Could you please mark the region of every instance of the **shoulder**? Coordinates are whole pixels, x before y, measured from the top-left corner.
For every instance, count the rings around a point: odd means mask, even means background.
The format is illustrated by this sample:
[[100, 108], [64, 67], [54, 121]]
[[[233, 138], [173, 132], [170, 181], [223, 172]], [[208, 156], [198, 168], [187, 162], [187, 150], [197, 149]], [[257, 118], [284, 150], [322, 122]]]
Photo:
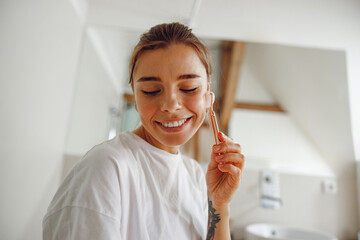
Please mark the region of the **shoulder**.
[[97, 145], [96, 145], [87, 152], [84, 156], [82, 160], [90, 158], [96, 158], [101, 157], [114, 158], [126, 155], [130, 153], [133, 147], [132, 146], [137, 143], [135, 143], [132, 139], [130, 134], [128, 133], [122, 133], [111, 139], [103, 142]]
[[137, 160], [134, 149], [136, 149], [136, 142], [131, 139], [131, 134], [127, 133], [122, 133], [111, 139], [95, 146], [86, 153], [80, 161], [76, 164], [67, 177], [64, 182], [65, 185], [67, 181], [73, 183], [80, 184], [89, 188], [93, 191], [97, 191], [100, 189], [113, 188], [118, 189], [118, 186], [114, 186], [116, 182], [120, 185], [121, 179], [126, 179], [129, 172], [136, 168], [137, 164]]
[[122, 165], [124, 166], [132, 160], [134, 153], [134, 148], [136, 148], [136, 142], [131, 139], [131, 135], [128, 133], [121, 133], [114, 138], [110, 140], [105, 141], [102, 143], [95, 146], [88, 151], [82, 158], [79, 162], [76, 167], [78, 170], [84, 168], [88, 170], [92, 168], [97, 171], [102, 170], [109, 168], [115, 170]]
[[89, 209], [107, 216], [116, 218], [118, 216], [120, 199], [120, 185], [122, 181], [131, 167], [132, 159], [132, 153], [124, 142], [127, 138], [121, 134], [111, 140], [106, 141], [93, 147], [83, 157], [71, 170], [61, 184], [49, 206], [47, 216], [51, 215], [56, 212], [67, 207], [77, 207]]

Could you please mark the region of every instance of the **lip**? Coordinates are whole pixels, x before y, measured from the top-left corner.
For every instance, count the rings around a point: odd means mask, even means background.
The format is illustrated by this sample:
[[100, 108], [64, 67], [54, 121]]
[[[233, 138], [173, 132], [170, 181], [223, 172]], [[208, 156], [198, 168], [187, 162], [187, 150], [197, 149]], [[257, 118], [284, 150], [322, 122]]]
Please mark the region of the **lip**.
[[184, 120], [184, 118], [175, 119], [163, 121], [160, 122], [156, 121], [155, 122], [163, 131], [172, 133], [173, 132], [179, 132], [183, 130], [188, 124], [191, 121], [192, 117], [188, 117], [190, 118], [186, 118], [186, 120], [184, 124], [180, 126], [176, 127], [166, 127], [161, 124], [162, 123], [167, 123], [177, 121]]

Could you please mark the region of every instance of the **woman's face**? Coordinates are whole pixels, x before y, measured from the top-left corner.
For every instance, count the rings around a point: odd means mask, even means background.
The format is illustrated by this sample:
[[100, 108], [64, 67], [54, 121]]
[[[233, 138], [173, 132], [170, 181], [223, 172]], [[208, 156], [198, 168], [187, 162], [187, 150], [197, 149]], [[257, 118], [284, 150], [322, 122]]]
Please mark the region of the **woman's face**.
[[184, 144], [192, 137], [202, 124], [206, 114], [206, 109], [210, 107], [210, 98], [206, 70], [195, 51], [192, 47], [181, 44], [175, 44], [165, 48], [145, 51], [139, 58], [135, 67], [133, 77], [133, 88], [137, 107], [144, 130], [145, 138], [152, 144], [159, 148], [172, 153], [176, 153], [180, 145]]

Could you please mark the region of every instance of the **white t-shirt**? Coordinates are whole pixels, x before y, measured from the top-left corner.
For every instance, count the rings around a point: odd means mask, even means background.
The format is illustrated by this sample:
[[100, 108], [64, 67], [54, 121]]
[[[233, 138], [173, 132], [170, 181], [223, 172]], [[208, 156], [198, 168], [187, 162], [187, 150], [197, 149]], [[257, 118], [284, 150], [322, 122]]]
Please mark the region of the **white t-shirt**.
[[207, 191], [204, 173], [197, 162], [180, 154], [171, 154], [151, 145], [133, 133], [126, 132], [91, 149], [67, 176], [55, 195], [43, 220], [43, 239], [74, 239], [78, 240], [87, 239], [126, 240], [195, 239], [205, 239], [206, 235], [208, 210]]

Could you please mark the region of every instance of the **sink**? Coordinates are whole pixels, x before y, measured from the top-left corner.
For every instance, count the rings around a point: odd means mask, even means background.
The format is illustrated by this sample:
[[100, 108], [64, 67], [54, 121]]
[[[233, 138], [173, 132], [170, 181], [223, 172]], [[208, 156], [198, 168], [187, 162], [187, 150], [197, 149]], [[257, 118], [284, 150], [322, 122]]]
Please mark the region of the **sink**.
[[245, 240], [337, 240], [336, 237], [329, 234], [314, 230], [304, 229], [284, 226], [280, 225], [268, 224], [264, 224], [258, 223], [260, 224], [252, 224], [247, 226], [245, 232], [246, 235]]

